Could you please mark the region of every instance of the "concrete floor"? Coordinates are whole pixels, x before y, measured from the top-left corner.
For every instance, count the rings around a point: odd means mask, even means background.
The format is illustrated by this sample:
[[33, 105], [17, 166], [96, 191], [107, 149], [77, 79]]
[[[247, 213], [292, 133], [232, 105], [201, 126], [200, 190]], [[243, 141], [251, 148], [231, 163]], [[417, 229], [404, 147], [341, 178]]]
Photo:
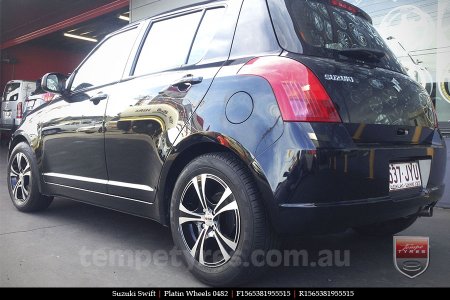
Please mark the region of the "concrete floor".
[[[5, 160], [6, 149], [2, 146], [0, 155], [0, 286], [119, 286], [188, 287], [202, 286], [184, 267], [178, 264], [178, 260], [173, 263], [164, 263], [145, 260], [148, 266], [142, 267], [139, 259], [132, 259], [144, 253], [154, 254], [172, 250], [173, 246], [169, 230], [151, 221], [63, 199], [57, 198], [47, 211], [36, 214], [26, 214], [18, 212], [11, 203], [6, 186]], [[402, 233], [402, 235], [421, 236], [429, 236], [431, 247], [430, 265], [425, 273], [414, 279], [410, 279], [402, 275], [394, 268], [392, 256], [392, 238], [375, 238], [361, 237], [350, 230], [344, 233], [310, 238], [298, 238], [284, 241], [283, 249], [304, 249], [313, 255], [319, 250], [350, 250], [350, 266], [338, 267], [274, 267], [262, 278], [250, 286], [307, 287], [378, 287], [443, 286], [450, 287], [450, 239], [448, 234], [450, 226], [450, 210], [435, 209], [435, 217], [419, 219], [413, 226]], [[94, 256], [86, 256], [82, 253], [88, 253]], [[445, 200], [449, 201], [448, 192]]]

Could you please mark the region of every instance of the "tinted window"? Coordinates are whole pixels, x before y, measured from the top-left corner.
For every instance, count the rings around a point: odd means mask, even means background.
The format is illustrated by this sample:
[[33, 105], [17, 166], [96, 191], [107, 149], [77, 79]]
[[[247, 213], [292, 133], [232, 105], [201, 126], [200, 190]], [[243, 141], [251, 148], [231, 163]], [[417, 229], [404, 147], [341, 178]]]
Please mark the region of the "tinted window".
[[186, 61], [194, 36], [199, 24], [203, 12], [198, 12], [161, 21], [154, 23], [150, 29], [140, 54], [134, 74], [139, 75], [146, 74], [183, 65]]
[[[308, 55], [333, 58], [339, 55], [339, 51], [357, 48], [362, 48], [384, 52], [385, 56], [377, 63], [378, 66], [390, 69], [399, 72], [404, 72], [393, 53], [387, 46], [384, 41], [369, 21], [362, 17], [360, 13], [356, 14], [336, 6], [322, 2], [311, 0], [270, 0], [269, 5], [272, 16], [276, 25], [277, 35], [283, 48], [292, 52], [299, 52], [299, 50]], [[288, 28], [292, 25], [296, 30], [282, 30], [282, 28]], [[295, 35], [286, 36], [287, 31], [293, 32]]]
[[137, 29], [132, 29], [112, 36], [103, 42], [89, 57], [82, 65], [77, 72], [73, 81], [71, 88], [72, 91], [84, 89], [93, 86], [98, 86], [114, 82], [120, 80], [129, 56], [132, 47], [137, 35]]
[[193, 64], [199, 62], [203, 58], [207, 51], [211, 42], [215, 35], [225, 10], [224, 8], [219, 8], [217, 9], [211, 9], [206, 11], [199, 28], [193, 45], [189, 57], [188, 64]]
[[240, 14], [236, 33], [233, 42], [233, 46], [231, 54], [232, 57], [254, 55], [258, 54], [278, 52], [280, 50], [273, 29], [265, 1], [255, 0], [245, 0]]

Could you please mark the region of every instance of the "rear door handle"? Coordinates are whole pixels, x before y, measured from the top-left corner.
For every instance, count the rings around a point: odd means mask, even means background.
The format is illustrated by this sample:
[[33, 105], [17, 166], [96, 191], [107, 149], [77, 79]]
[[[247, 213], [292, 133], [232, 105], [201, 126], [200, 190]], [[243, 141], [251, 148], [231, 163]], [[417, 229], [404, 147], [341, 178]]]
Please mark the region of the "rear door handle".
[[193, 85], [201, 83], [203, 81], [203, 77], [195, 77], [191, 74], [190, 74], [183, 77], [177, 81], [172, 84], [172, 86], [189, 85]]
[[404, 128], [401, 128], [397, 129], [397, 135], [402, 136], [407, 136], [409, 134], [409, 130]]
[[108, 98], [108, 95], [103, 93], [100, 93], [96, 95], [91, 97], [92, 98], [88, 99], [96, 105], [100, 102], [100, 101], [105, 100]]

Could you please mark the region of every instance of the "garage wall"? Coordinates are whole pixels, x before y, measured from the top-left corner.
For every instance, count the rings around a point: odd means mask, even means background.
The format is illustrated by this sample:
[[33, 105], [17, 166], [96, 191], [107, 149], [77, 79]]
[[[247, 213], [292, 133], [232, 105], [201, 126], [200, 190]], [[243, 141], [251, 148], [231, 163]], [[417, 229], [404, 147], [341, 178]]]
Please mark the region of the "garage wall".
[[130, 0], [130, 12], [131, 22], [140, 20], [149, 17], [154, 16], [163, 12], [177, 8], [197, 3], [205, 2], [205, 0]]
[[16, 62], [14, 64], [8, 63], [1, 63], [0, 79], [1, 95], [3, 92], [3, 88], [8, 81], [17, 79], [24, 80], [36, 80], [42, 76], [42, 70], [46, 70], [48, 72], [59, 72], [64, 74], [72, 72], [84, 57], [87, 53], [81, 52], [63, 50], [25, 43], [9, 48], [2, 53], [5, 57], [13, 57]]

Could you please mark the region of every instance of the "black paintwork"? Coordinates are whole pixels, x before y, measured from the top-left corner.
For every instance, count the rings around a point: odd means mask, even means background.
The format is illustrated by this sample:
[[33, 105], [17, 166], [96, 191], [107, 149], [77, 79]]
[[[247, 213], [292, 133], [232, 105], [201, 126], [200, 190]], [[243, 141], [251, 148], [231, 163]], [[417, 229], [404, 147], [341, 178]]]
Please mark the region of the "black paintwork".
[[[153, 219], [168, 225], [168, 205], [175, 180], [184, 166], [196, 156], [212, 151], [231, 151], [244, 162], [253, 175], [274, 227], [279, 233], [303, 233], [324, 232], [416, 214], [426, 206], [435, 204], [442, 194], [446, 157], [445, 144], [439, 131], [422, 119], [420, 124], [376, 124], [367, 105], [351, 101], [351, 92], [360, 97], [367, 87], [367, 82], [374, 78], [387, 84], [395, 77], [412, 99], [420, 88], [404, 75], [367, 65], [306, 56], [285, 51], [278, 46], [270, 46], [262, 53], [251, 55], [244, 45], [233, 50], [232, 41], [242, 4], [241, 0], [205, 4], [210, 7], [227, 5], [227, 10], [221, 26], [203, 60], [196, 64], [137, 77], [131, 75], [141, 43], [134, 45], [121, 82], [64, 95], [32, 112], [11, 139], [10, 152], [19, 141], [26, 141], [33, 148], [42, 174], [58, 173], [97, 179], [86, 181], [41, 175], [41, 193], [61, 196]], [[318, 123], [283, 123], [271, 86], [263, 77], [237, 75], [243, 65], [257, 55], [281, 55], [300, 61], [317, 75], [336, 105], [343, 122], [338, 124]], [[429, 186], [400, 193], [388, 193], [388, 163], [407, 160], [432, 159]], [[353, 84], [324, 80], [324, 74], [352, 75], [356, 80]], [[187, 75], [202, 79], [191, 86], [176, 83]], [[141, 23], [138, 39], [143, 39], [152, 19]], [[107, 184], [109, 181], [150, 187], [146, 189]], [[263, 0], [251, 0], [256, 6], [267, 7]], [[268, 45], [278, 45], [272, 31]], [[185, 8], [182, 13], [204, 7]], [[267, 23], [258, 30], [268, 30]], [[248, 24], [244, 18], [239, 23]], [[241, 12], [241, 16], [251, 16]]]

